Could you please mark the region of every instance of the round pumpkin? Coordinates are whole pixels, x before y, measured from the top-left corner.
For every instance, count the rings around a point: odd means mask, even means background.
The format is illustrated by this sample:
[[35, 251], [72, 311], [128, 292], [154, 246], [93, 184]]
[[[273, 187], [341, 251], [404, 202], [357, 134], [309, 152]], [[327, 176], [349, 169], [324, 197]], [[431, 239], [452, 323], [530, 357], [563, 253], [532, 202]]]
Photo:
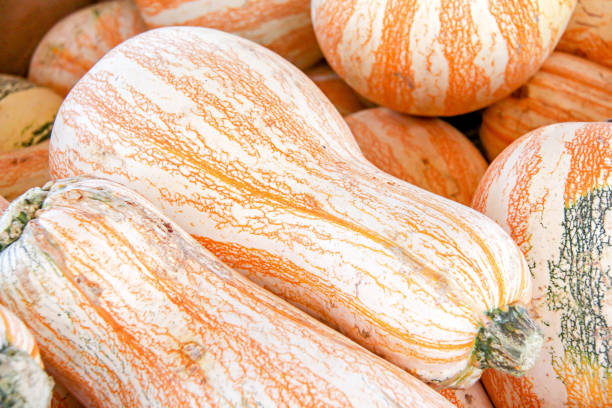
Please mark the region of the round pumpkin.
[[24, 147], [34, 145], [50, 137], [56, 114], [63, 100], [59, 95], [47, 88], [35, 84], [23, 78], [10, 75], [0, 75], [0, 154], [13, 151]]
[[182, 25], [208, 27], [238, 35], [258, 43], [274, 51], [302, 69], [308, 68], [321, 59], [322, 55], [313, 31], [310, 15], [310, 0], [267, 0], [245, 1], [209, 0], [135, 0], [147, 25], [154, 27]]
[[547, 60], [540, 71], [533, 76], [527, 83], [511, 96], [491, 106], [484, 111], [480, 134], [480, 138], [489, 159], [493, 160], [501, 151], [518, 138], [528, 132], [543, 126], [560, 122], [577, 121], [601, 121], [612, 118], [612, 69], [566, 53], [555, 52]]
[[612, 123], [563, 123], [544, 127], [529, 133], [511, 145], [489, 167], [475, 195], [473, 206], [494, 220], [511, 235], [526, 257], [534, 280], [534, 296], [529, 308], [543, 328], [545, 341], [543, 349], [535, 366], [519, 379], [494, 371], [487, 371], [482, 378], [488, 392], [497, 408], [532, 407], [552, 408], [571, 407], [609, 407], [612, 400], [612, 341], [612, 167]]
[[48, 87], [65, 96], [77, 81], [106, 53], [112, 48], [126, 39], [136, 35], [146, 29], [137, 9], [131, 1], [125, 0], [116, 0], [99, 3], [75, 12], [58, 22], [44, 37], [40, 42], [32, 58], [29, 71], [29, 79], [34, 82]]
[[345, 116], [366, 108], [366, 107], [360, 96], [351, 88], [325, 63], [321, 63], [305, 72], [308, 76], [327, 97], [338, 110], [342, 116]]
[[475, 190], [487, 167], [487, 163], [472, 143], [455, 128], [440, 119], [411, 117], [394, 112], [386, 108], [372, 108], [349, 115], [345, 119], [365, 157], [380, 169], [392, 175], [424, 189], [466, 205], [470, 204]]
[[572, 53], [586, 58], [590, 60], [612, 68], [612, 1], [608, 0], [578, 0], [575, 10], [571, 18], [567, 28], [557, 46], [557, 50]]
[[505, 1], [483, 0], [403, 0], [392, 2], [380, 0], [361, 1], [351, 0], [312, 0], [313, 23], [320, 46], [331, 67], [354, 89], [369, 100], [397, 111], [418, 115], [437, 116], [457, 115], [484, 107], [506, 96], [521, 85], [534, 74], [557, 43], [570, 17], [576, 0], [525, 0]]

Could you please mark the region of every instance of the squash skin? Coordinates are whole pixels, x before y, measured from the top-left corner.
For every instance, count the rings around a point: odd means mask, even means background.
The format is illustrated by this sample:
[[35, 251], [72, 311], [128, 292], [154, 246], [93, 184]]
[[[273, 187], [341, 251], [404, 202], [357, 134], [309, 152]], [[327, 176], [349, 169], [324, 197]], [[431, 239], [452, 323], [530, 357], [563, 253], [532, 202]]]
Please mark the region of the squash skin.
[[30, 188], [43, 184], [51, 179], [49, 172], [49, 139], [39, 144], [10, 152], [6, 153], [0, 154], [0, 194], [10, 200], [12, 200], [26, 191]]
[[139, 8], [146, 23], [151, 27], [173, 26], [177, 25], [198, 26], [216, 29], [238, 35], [260, 44], [277, 53], [301, 69], [309, 68], [323, 57], [313, 31], [310, 15], [310, 0], [259, 0], [255, 1], [237, 0], [232, 1], [222, 0], [134, 0]]
[[543, 65], [541, 70], [513, 95], [487, 108], [483, 114], [483, 121], [480, 131], [480, 138], [489, 159], [493, 160], [501, 151], [521, 136], [540, 127], [560, 122], [593, 121], [601, 121], [612, 118], [612, 69], [566, 53], [554, 52]]
[[489, 105], [511, 93], [535, 73], [555, 46], [568, 22], [576, 0], [526, 0], [504, 1], [482, 0], [403, 0], [392, 2], [381, 0], [360, 1], [356, 0], [312, 0], [312, 18], [316, 36], [326, 59], [332, 68], [355, 90], [370, 100], [399, 112], [427, 116], [451, 116], [473, 111]]
[[38, 348], [33, 336], [25, 325], [20, 319], [4, 306], [0, 304], [0, 405], [4, 407], [23, 408], [47, 408], [50, 402], [53, 382], [44, 371]]
[[497, 408], [520, 407], [556, 408], [567, 407], [608, 407], [612, 398], [612, 371], [608, 357], [610, 353], [611, 317], [609, 308], [612, 291], [612, 284], [608, 277], [612, 266], [612, 132], [612, 123], [563, 123], [544, 127], [528, 133], [508, 147], [489, 167], [475, 195], [473, 206], [497, 222], [510, 233], [525, 255], [534, 277], [534, 296], [529, 310], [542, 324], [545, 337], [545, 346], [536, 365], [521, 379], [511, 378], [492, 370], [483, 374], [483, 383]]
[[441, 386], [467, 387], [479, 378], [481, 369], [471, 357], [479, 327], [490, 325], [485, 312], [502, 306], [528, 303], [532, 289], [527, 264], [509, 236], [482, 214], [398, 180], [374, 167], [362, 155], [346, 123], [319, 89], [300, 71], [271, 52], [247, 40], [218, 31], [193, 27], [175, 27], [148, 31], [113, 49], [75, 86], [59, 113], [50, 145], [50, 170], [54, 179], [84, 173], [112, 179], [139, 191], [225, 262], [249, 278], [351, 337], [362, 345], [425, 380]]
[[366, 108], [359, 95], [351, 88], [324, 62], [304, 72], [328, 98], [337, 109], [342, 116], [346, 116]]
[[39, 43], [31, 59], [29, 71], [29, 78], [32, 82], [49, 87], [61, 95], [65, 96], [79, 79], [109, 50], [123, 41], [146, 30], [146, 27], [136, 7], [131, 1], [120, 0], [102, 2], [77, 11], [64, 18], [54, 25]]
[[50, 89], [37, 85], [21, 77], [0, 74], [0, 154], [9, 152], [40, 143], [50, 137], [52, 127], [57, 111], [64, 99]]
[[[431, 389], [407, 373], [383, 360], [252, 283], [225, 265], [138, 194], [113, 182], [93, 179], [73, 179], [60, 181], [26, 192], [32, 203], [40, 203], [29, 211], [33, 216], [13, 242], [0, 253], [1, 279], [0, 300], [30, 322], [47, 366], [85, 406], [118, 407], [294, 406], [451, 407], [449, 403]], [[15, 220], [5, 214], [0, 221], [3, 230]]]
[[567, 27], [557, 46], [557, 50], [574, 54], [606, 66], [612, 69], [612, 3], [608, 1], [592, 0], [578, 0], [576, 7]]
[[475, 146], [460, 132], [448, 123], [436, 118], [419, 118], [402, 115], [385, 108], [372, 108], [355, 113], [345, 118], [361, 150], [366, 158], [383, 171], [426, 190], [466, 205], [471, 204], [473, 194], [487, 167], [487, 163]]

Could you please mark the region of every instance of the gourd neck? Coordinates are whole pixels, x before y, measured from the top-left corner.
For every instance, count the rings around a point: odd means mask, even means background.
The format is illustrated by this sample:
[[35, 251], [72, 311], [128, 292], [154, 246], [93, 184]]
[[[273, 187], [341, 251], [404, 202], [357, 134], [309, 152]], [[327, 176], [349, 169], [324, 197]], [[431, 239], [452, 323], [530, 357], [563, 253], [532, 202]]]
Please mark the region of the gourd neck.
[[524, 308], [518, 305], [498, 308], [485, 313], [490, 320], [479, 330], [474, 347], [474, 357], [479, 368], [492, 368], [506, 372], [515, 376], [521, 376], [534, 365], [543, 343], [543, 336], [540, 329]]
[[0, 350], [0, 407], [23, 408], [48, 408], [51, 401], [53, 385], [53, 381], [45, 372], [39, 363], [26, 352], [11, 346], [7, 346]]
[[42, 188], [36, 187], [29, 190], [13, 201], [2, 215], [0, 219], [0, 252], [20, 237], [25, 227], [30, 220], [35, 217], [36, 212], [41, 208], [44, 201], [48, 194], [48, 186]]

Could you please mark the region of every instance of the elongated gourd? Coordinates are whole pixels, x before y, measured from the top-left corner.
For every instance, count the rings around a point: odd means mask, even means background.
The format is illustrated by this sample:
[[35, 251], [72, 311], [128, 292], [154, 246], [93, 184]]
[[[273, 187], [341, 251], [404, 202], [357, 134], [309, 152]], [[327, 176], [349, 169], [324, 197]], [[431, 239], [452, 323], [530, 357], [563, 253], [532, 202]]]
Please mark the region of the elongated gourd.
[[452, 116], [483, 108], [510, 94], [536, 72], [555, 46], [568, 22], [577, 0], [397, 0], [392, 2], [385, 0], [312, 0], [312, 18], [316, 36], [327, 62], [351, 87], [371, 101], [403, 113], [428, 116]]
[[366, 158], [380, 169], [392, 175], [431, 192], [467, 205], [471, 204], [473, 194], [488, 165], [477, 149], [463, 134], [447, 123], [437, 118], [421, 118], [402, 115], [385, 108], [373, 108], [354, 113], [345, 118], [361, 150]]
[[351, 88], [325, 63], [321, 63], [305, 72], [307, 75], [328, 98], [337, 109], [342, 116], [348, 115], [366, 108], [359, 95]]
[[612, 118], [612, 69], [566, 53], [555, 52], [546, 61], [541, 70], [513, 95], [484, 110], [480, 132], [480, 138], [489, 159], [493, 160], [501, 151], [521, 136], [540, 127], [560, 122], [585, 121], [602, 121]]
[[532, 365], [542, 342], [537, 328], [522, 306], [532, 296], [527, 264], [509, 236], [493, 222], [476, 211], [413, 186], [377, 169], [363, 157], [343, 118], [307, 76], [282, 58], [253, 42], [215, 30], [195, 27], [171, 27], [148, 31], [113, 49], [76, 85], [61, 108], [53, 132], [50, 150], [50, 171], [55, 178], [88, 173], [119, 181], [142, 193], [214, 253], [249, 278], [338, 329], [366, 347], [429, 382], [444, 386], [466, 387], [477, 381], [484, 367], [493, 366], [519, 374]]
[[49, 407], [53, 382], [43, 369], [39, 351], [33, 336], [21, 320], [5, 307], [0, 304], [0, 406], [15, 408], [45, 408]]
[[473, 207], [489, 216], [510, 233], [525, 255], [534, 278], [534, 298], [529, 308], [542, 324], [545, 339], [544, 348], [535, 366], [521, 379], [511, 378], [494, 371], [486, 372], [482, 379], [497, 408], [535, 407], [540, 408], [584, 407], [609, 407], [612, 402], [612, 345], [609, 341], [612, 337], [612, 282], [610, 275], [612, 268], [612, 123], [564, 123], [544, 127], [529, 133], [511, 145], [491, 164], [476, 193]]
[[49, 87], [59, 94], [65, 96], [76, 82], [109, 50], [123, 41], [144, 31], [146, 27], [135, 5], [130, 0], [115, 0], [102, 2], [77, 11], [64, 18], [54, 25], [39, 43], [32, 57], [29, 70], [29, 79], [34, 82]]
[[42, 355], [51, 372], [87, 407], [207, 407], [212, 406], [307, 407], [452, 407], [444, 398], [409, 374], [376, 356], [248, 280], [225, 265], [141, 196], [118, 184], [106, 180], [88, 179], [68, 179], [30, 190], [13, 202], [0, 220], [0, 300], [28, 322], [39, 343]]
[[34, 186], [41, 185], [50, 180], [49, 167], [49, 140], [39, 144], [27, 147], [10, 152], [0, 154], [0, 194], [10, 200], [15, 198]]
[[251, 1], [239, 0], [235, 1], [219, 0], [134, 0], [147, 24], [151, 27], [173, 26], [177, 25], [198, 26], [217, 29], [241, 36], [271, 49], [300, 68], [305, 69], [316, 63], [322, 56], [313, 29], [310, 14], [310, 0], [263, 0]]
[[13, 151], [25, 147], [37, 144], [49, 138], [55, 117], [63, 98], [47, 88], [35, 84], [23, 78], [10, 75], [0, 75], [0, 154]]
[[590, 60], [606, 66], [612, 69], [612, 2], [605, 0], [578, 0], [576, 7], [566, 29], [557, 46], [557, 50], [567, 52], [581, 56]]

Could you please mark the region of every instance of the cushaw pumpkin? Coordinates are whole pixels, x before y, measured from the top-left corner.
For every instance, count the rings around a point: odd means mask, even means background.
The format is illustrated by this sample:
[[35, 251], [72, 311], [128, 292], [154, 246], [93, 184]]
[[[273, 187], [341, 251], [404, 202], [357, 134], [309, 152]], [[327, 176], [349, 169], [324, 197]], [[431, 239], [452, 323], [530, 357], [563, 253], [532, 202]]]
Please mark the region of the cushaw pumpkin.
[[305, 72], [308, 76], [323, 92], [337, 109], [341, 115], [345, 116], [366, 108], [365, 104], [361, 97], [351, 88], [325, 63], [321, 63]]
[[345, 118], [361, 150], [366, 158], [383, 171], [417, 186], [466, 205], [471, 204], [473, 194], [487, 167], [487, 163], [475, 146], [460, 132], [449, 124], [438, 118], [426, 118], [412, 117], [394, 112], [386, 108], [373, 108], [353, 113]]
[[274, 53], [250, 41], [216, 30], [194, 27], [171, 27], [148, 31], [121, 44], [99, 61], [73, 89], [58, 113], [50, 148], [50, 170], [54, 178], [83, 174], [106, 177], [125, 184], [143, 194], [214, 253], [249, 278], [426, 381], [441, 386], [466, 387], [476, 381], [485, 367], [493, 366], [519, 374], [532, 365], [542, 342], [539, 330], [523, 307], [531, 298], [531, 279], [524, 259], [510, 237], [492, 221], [476, 211], [413, 186], [379, 170], [365, 159], [341, 115], [304, 73]]
[[612, 2], [605, 0], [578, 0], [576, 7], [567, 27], [557, 46], [557, 50], [567, 52], [578, 55], [611, 68], [612, 68]]
[[384, 0], [312, 0], [312, 19], [316, 36], [327, 62], [352, 88], [371, 101], [400, 112], [428, 116], [451, 116], [483, 108], [508, 95], [535, 73], [555, 46], [568, 22], [576, 0], [520, 0], [508, 1], [486, 0], [400, 0], [391, 2]]
[[555, 52], [546, 61], [540, 70], [524, 85], [512, 95], [487, 108], [483, 113], [480, 137], [488, 158], [492, 160], [505, 148], [524, 134], [543, 126], [560, 122], [591, 121], [602, 121], [612, 118], [612, 69], [566, 53]]
[[5, 307], [0, 304], [0, 406], [15, 408], [48, 408], [51, 400], [53, 381], [44, 371], [38, 348], [33, 336], [21, 320]]
[[30, 190], [13, 202], [0, 219], [0, 300], [30, 324], [49, 370], [87, 407], [199, 407], [222, 406], [295, 407], [453, 407], [442, 396], [409, 374], [373, 354], [231, 270], [141, 196], [115, 182], [93, 179], [68, 179]]
[[156, 27], [182, 25], [207, 27], [221, 30], [235, 34], [256, 42], [274, 51], [302, 69], [310, 67], [322, 57], [313, 29], [310, 16], [310, 0], [259, 0], [255, 1], [199, 0], [134, 0], [149, 27]]
[[109, 50], [126, 39], [138, 34], [147, 29], [136, 7], [131, 0], [115, 0], [102, 2], [77, 11], [64, 18], [54, 25], [39, 43], [31, 59], [29, 71], [29, 79], [34, 82], [51, 88], [59, 94], [65, 96], [76, 82]]
[[486, 372], [482, 379], [496, 407], [509, 408], [609, 407], [612, 401], [612, 368], [611, 364], [612, 280], [610, 276], [612, 269], [612, 123], [564, 123], [544, 127], [529, 133], [511, 145], [492, 163], [477, 190], [473, 205], [508, 231], [525, 255], [534, 278], [534, 297], [529, 309], [542, 325], [545, 338], [544, 349], [534, 367], [521, 379], [511, 378], [497, 371]]
[[48, 88], [37, 85], [21, 77], [0, 74], [0, 154], [20, 149], [28, 146], [35, 145], [49, 138], [56, 114], [62, 102], [63, 98]]

